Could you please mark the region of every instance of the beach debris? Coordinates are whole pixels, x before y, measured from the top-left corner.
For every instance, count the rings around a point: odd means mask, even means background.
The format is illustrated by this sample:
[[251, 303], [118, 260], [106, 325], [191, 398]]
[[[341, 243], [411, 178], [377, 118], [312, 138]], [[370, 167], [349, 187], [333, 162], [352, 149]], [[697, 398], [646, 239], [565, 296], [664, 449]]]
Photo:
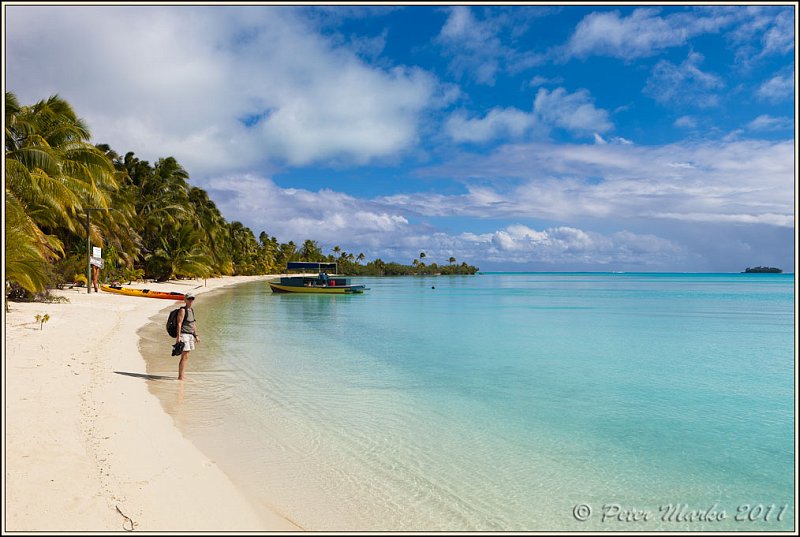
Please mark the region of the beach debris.
[[[134, 531], [134, 529], [137, 524], [129, 517], [123, 513], [118, 505], [116, 507], [117, 512], [126, 520], [123, 523], [123, 529], [126, 531]], [[129, 523], [129, 527], [127, 526]]]

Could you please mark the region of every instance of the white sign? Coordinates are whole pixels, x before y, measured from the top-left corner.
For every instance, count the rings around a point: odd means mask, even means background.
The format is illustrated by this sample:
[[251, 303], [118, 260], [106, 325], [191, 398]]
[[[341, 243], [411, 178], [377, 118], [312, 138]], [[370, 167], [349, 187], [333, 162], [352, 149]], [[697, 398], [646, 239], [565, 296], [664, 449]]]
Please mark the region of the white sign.
[[93, 252], [92, 257], [101, 258], [101, 248], [99, 247], [93, 247]]

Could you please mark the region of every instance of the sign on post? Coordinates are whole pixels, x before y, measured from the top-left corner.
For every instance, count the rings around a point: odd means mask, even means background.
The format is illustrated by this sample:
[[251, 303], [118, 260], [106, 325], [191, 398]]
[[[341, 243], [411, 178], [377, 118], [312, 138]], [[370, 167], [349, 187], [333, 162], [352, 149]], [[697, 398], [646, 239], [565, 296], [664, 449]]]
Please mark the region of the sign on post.
[[90, 258], [90, 264], [99, 268], [103, 269], [103, 260], [101, 254], [101, 247], [93, 247], [93, 254]]

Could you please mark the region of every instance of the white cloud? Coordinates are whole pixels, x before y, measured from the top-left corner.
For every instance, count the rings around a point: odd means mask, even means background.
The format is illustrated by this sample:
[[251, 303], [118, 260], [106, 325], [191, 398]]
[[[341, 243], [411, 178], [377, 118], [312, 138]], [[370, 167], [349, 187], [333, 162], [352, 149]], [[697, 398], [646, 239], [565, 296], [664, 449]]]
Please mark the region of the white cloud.
[[[408, 262], [422, 249], [432, 261], [443, 263], [452, 255], [461, 261], [478, 261], [603, 267], [671, 268], [704, 256], [702, 240], [690, 247], [685, 243], [700, 229], [685, 225], [698, 222], [708, 226], [759, 225], [778, 230], [794, 229], [793, 197], [794, 179], [792, 142], [740, 141], [654, 147], [619, 144], [583, 145], [524, 144], [504, 146], [489, 156], [467, 156], [429, 172], [465, 181], [467, 190], [463, 194], [409, 193], [363, 199], [329, 189], [316, 191], [280, 188], [270, 180], [250, 175], [218, 177], [203, 185], [229, 220], [241, 220], [258, 234], [262, 229], [284, 241], [318, 240], [325, 249], [338, 244], [348, 251], [364, 251], [367, 257]], [[445, 233], [425, 223], [427, 217], [454, 217], [514, 222], [489, 232]], [[603, 233], [584, 228], [579, 222], [600, 221], [613, 230]], [[524, 222], [547, 220], [562, 224], [537, 229]], [[675, 240], [671, 226], [685, 226], [684, 240]], [[744, 241], [756, 248], [758, 240], [755, 236]], [[496, 181], [497, 177], [509, 178], [512, 182]]]
[[757, 97], [762, 100], [772, 102], [777, 102], [785, 100], [790, 100], [794, 94], [794, 72], [787, 74], [777, 74], [762, 84], [756, 92]]
[[756, 224], [764, 224], [773, 226], [790, 228], [794, 226], [794, 216], [787, 214], [776, 214], [772, 213], [754, 214], [730, 214], [708, 213], [682, 213], [656, 212], [651, 214], [655, 218], [660, 218], [675, 219], [683, 221], [725, 223]]
[[472, 243], [472, 248], [484, 252], [483, 257], [490, 261], [555, 264], [567, 263], [601, 265], [627, 265], [658, 266], [664, 263], [674, 263], [688, 254], [680, 246], [668, 240], [649, 234], [639, 234], [623, 231], [605, 235], [568, 226], [551, 227], [540, 231], [521, 224], [514, 224], [495, 232], [480, 234], [465, 233], [460, 236], [462, 240]]
[[409, 221], [398, 210], [329, 189], [313, 192], [308, 190], [278, 187], [272, 180], [249, 174], [218, 177], [204, 181], [202, 186], [217, 203], [220, 210], [229, 221], [242, 221], [258, 235], [263, 230], [285, 242], [293, 240], [297, 243], [309, 238], [331, 245], [341, 241], [349, 247], [376, 248], [410, 232]]
[[[454, 112], [445, 123], [445, 131], [454, 141], [480, 143], [502, 138], [519, 139], [532, 132], [541, 137], [546, 137], [548, 129], [559, 128], [580, 136], [594, 136], [594, 140], [603, 140], [597, 131], [605, 132], [614, 126], [608, 119], [609, 115], [607, 111], [595, 107], [591, 96], [587, 90], [580, 90], [570, 94], [563, 88], [557, 88], [551, 92], [544, 88], [540, 88], [533, 104], [533, 111], [529, 113], [515, 108], [492, 108], [484, 117], [470, 118], [462, 111]], [[614, 138], [614, 143], [631, 143], [623, 138]]]
[[659, 9], [647, 8], [635, 9], [629, 17], [622, 17], [618, 11], [590, 13], [579, 23], [565, 48], [565, 56], [583, 58], [595, 55], [616, 57], [627, 60], [651, 56], [667, 48], [683, 45], [692, 37], [704, 33], [717, 31], [734, 20], [737, 14], [727, 10], [700, 9], [690, 12], [661, 17]]
[[688, 37], [685, 31], [677, 31], [664, 19], [657, 16], [658, 10], [648, 9], [637, 9], [627, 18], [621, 17], [619, 12], [593, 13], [586, 16], [578, 25], [567, 46], [568, 53], [573, 56], [584, 57], [591, 55], [608, 55], [627, 59], [651, 55], [663, 48], [682, 44]]
[[519, 51], [504, 44], [502, 38], [521, 32], [517, 18], [502, 15], [480, 19], [476, 18], [472, 9], [467, 6], [452, 6], [446, 21], [435, 41], [443, 46], [447, 56], [451, 59], [450, 68], [457, 77], [468, 76], [480, 84], [492, 86], [501, 72], [515, 72], [541, 64], [544, 60], [544, 55], [528, 51]]
[[367, 65], [352, 50], [314, 32], [290, 10], [278, 7], [120, 6], [7, 6], [6, 62], [8, 90], [16, 93], [23, 103], [34, 102], [56, 92], [69, 101], [91, 126], [94, 140], [148, 159], [173, 155], [192, 173], [216, 171], [235, 162], [244, 168], [271, 160], [283, 160], [297, 165], [320, 161], [368, 162], [394, 156], [414, 146], [424, 111], [429, 110], [440, 89], [435, 78], [423, 70], [399, 66], [383, 69]]
[[445, 131], [455, 142], [484, 142], [505, 136], [512, 138], [520, 138], [535, 125], [535, 119], [533, 115], [514, 108], [493, 108], [482, 118], [469, 118], [462, 112], [457, 112], [448, 118], [445, 124]]
[[479, 22], [473, 15], [469, 7], [463, 6], [457, 6], [452, 8], [445, 24], [442, 28], [438, 39], [450, 49], [453, 57], [450, 68], [459, 76], [469, 72], [478, 83], [493, 85], [499, 68], [499, 61], [503, 54], [503, 47], [493, 28], [486, 23]]
[[725, 143], [730, 143], [740, 141], [745, 132], [744, 129], [738, 128], [740, 129], [735, 129], [729, 132], [722, 136], [721, 141]]
[[593, 137], [595, 144], [605, 144], [612, 143], [617, 144], [630, 145], [634, 143], [630, 140], [626, 139], [622, 137], [611, 137], [608, 141], [598, 133], [593, 133]]
[[650, 235], [641, 235], [625, 231], [605, 235], [568, 226], [559, 226], [537, 230], [522, 224], [513, 224], [493, 232], [480, 234], [470, 233], [448, 234], [420, 224], [414, 224], [401, 214], [405, 209], [386, 198], [369, 201], [326, 189], [315, 192], [306, 190], [280, 188], [271, 180], [251, 175], [240, 175], [211, 179], [204, 186], [214, 198], [221, 200], [218, 206], [230, 221], [240, 221], [258, 235], [263, 231], [283, 242], [293, 241], [298, 244], [310, 237], [317, 241], [326, 253], [336, 244], [346, 251], [363, 251], [369, 260], [377, 257], [409, 263], [420, 250], [427, 252], [430, 262], [446, 263], [450, 256], [471, 262], [479, 260], [514, 262], [621, 264], [654, 266], [682, 257], [681, 247], [667, 240]]
[[761, 54], [764, 56], [776, 54], [786, 54], [790, 52], [794, 49], [794, 23], [791, 10], [787, 9], [777, 14], [768, 28], [762, 37], [763, 49]]
[[538, 90], [534, 103], [534, 110], [542, 121], [555, 127], [562, 128], [571, 132], [590, 135], [596, 132], [604, 132], [609, 130], [614, 126], [608, 119], [609, 115], [607, 111], [595, 107], [588, 91], [582, 89], [570, 94], [565, 89], [560, 87], [550, 92], [543, 87]]
[[790, 118], [778, 118], [763, 114], [756, 118], [747, 125], [748, 129], [758, 131], [772, 131], [790, 129], [793, 127], [793, 120]]
[[426, 106], [432, 95], [433, 86], [428, 76], [418, 70], [395, 69], [388, 73], [379, 73], [364, 68], [361, 64], [349, 61], [347, 65], [331, 66], [312, 65], [307, 72], [301, 75], [314, 77], [310, 88], [303, 88], [300, 78], [274, 98], [275, 112], [270, 114], [261, 127], [253, 128], [260, 134], [262, 147], [273, 148], [291, 164], [298, 165], [339, 157], [361, 164], [408, 149], [416, 142], [419, 114]]
[[695, 118], [688, 115], [684, 115], [675, 120], [674, 125], [675, 127], [690, 128], [694, 128], [697, 126], [697, 122]]
[[529, 83], [529, 87], [536, 87], [544, 85], [549, 85], [562, 84], [564, 81], [562, 77], [557, 77], [549, 78], [537, 75], [532, 78]]
[[335, 244], [348, 251], [363, 250], [369, 259], [380, 257], [408, 262], [421, 250], [425, 250], [431, 262], [444, 263], [451, 255], [460, 260], [484, 259], [489, 261], [554, 263], [631, 264], [654, 266], [682, 255], [680, 246], [656, 236], [621, 232], [605, 235], [568, 226], [559, 226], [538, 231], [522, 224], [513, 224], [491, 233], [477, 234], [467, 232], [454, 235], [433, 230], [422, 225], [415, 225], [399, 213], [400, 209], [382, 201], [369, 202], [328, 190], [316, 192], [279, 188], [271, 180], [250, 176], [241, 176], [212, 180], [207, 186], [210, 192], [229, 193], [218, 196], [226, 201], [220, 204], [222, 212], [232, 215], [232, 220], [241, 220], [257, 234], [263, 230], [283, 241], [294, 240], [297, 245], [311, 236], [327, 251]]
[[[421, 214], [440, 216], [480, 216], [486, 218], [514, 218], [543, 219], [567, 222], [585, 218], [648, 219], [652, 217], [697, 220], [700, 214], [707, 221], [761, 223], [781, 227], [791, 226], [794, 219], [793, 194], [795, 173], [793, 142], [745, 141], [676, 144], [654, 147], [620, 144], [555, 145], [542, 143], [507, 145], [487, 156], [467, 155], [446, 165], [428, 169], [428, 174], [464, 180], [469, 191], [464, 195], [443, 197], [407, 195], [388, 196], [384, 202]], [[496, 183], [478, 188], [470, 185], [487, 181]], [[509, 178], [513, 183], [498, 182], [497, 178]]]
[[738, 61], [747, 67], [756, 62], [766, 57], [791, 53], [794, 48], [794, 25], [792, 8], [788, 6], [748, 6], [743, 9], [745, 14], [740, 25], [726, 36], [737, 46], [736, 54]]
[[698, 66], [703, 60], [703, 55], [692, 52], [682, 64], [676, 65], [664, 60], [660, 61], [655, 65], [644, 89], [643, 93], [653, 98], [662, 105], [689, 105], [703, 108], [716, 106], [719, 101], [716, 91], [724, 87], [724, 83], [720, 77], [701, 71]]

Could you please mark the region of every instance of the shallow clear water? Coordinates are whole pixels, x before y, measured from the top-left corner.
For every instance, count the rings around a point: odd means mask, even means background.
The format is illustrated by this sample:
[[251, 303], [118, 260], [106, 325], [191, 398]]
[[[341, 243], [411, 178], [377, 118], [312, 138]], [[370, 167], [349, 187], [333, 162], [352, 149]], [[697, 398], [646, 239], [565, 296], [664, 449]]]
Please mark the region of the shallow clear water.
[[[744, 531], [787, 530], [794, 527], [794, 275], [746, 275], [497, 273], [463, 277], [361, 278], [371, 290], [355, 296], [273, 295], [265, 283], [252, 283], [201, 296], [195, 306], [203, 344], [192, 355], [187, 382], [153, 381], [149, 384], [187, 436], [214, 460], [249, 496], [311, 530], [740, 530]], [[149, 373], [173, 375], [176, 365], [163, 329], [164, 312], [143, 335]]]

